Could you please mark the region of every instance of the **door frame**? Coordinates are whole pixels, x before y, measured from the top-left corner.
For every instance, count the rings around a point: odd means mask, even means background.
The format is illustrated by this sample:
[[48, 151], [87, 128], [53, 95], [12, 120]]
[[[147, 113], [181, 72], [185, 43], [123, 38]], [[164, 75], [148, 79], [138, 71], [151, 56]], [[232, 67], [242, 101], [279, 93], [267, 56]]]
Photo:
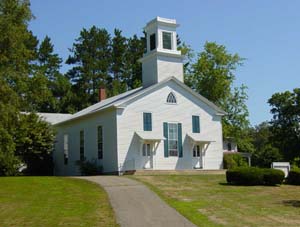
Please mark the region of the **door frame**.
[[[192, 148], [192, 161], [193, 159], [192, 164], [195, 159], [197, 162], [195, 166], [193, 163], [193, 168], [196, 169], [203, 169], [203, 146], [200, 144], [194, 144]], [[200, 149], [195, 151], [195, 147], [198, 148]], [[196, 155], [195, 157], [194, 155], [194, 151]], [[199, 167], [196, 166], [199, 165]]]
[[[143, 166], [144, 169], [153, 169], [153, 144], [148, 142], [144, 142], [142, 146], [142, 157], [145, 162], [146, 158], [147, 160]], [[149, 166], [151, 167], [147, 168], [146, 166], [148, 163], [149, 161]], [[144, 147], [146, 147], [145, 154], [147, 155], [144, 155]], [[147, 145], [149, 145], [149, 150], [147, 149], [148, 147]]]

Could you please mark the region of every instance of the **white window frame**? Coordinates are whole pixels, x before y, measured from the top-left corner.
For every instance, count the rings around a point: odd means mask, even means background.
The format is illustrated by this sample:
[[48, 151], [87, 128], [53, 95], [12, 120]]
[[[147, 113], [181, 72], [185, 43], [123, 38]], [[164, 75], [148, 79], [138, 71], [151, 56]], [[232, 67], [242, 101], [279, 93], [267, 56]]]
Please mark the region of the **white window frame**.
[[[102, 125], [98, 125], [97, 128], [97, 158], [100, 160], [102, 160], [104, 155], [104, 132], [103, 127]], [[102, 156], [100, 159], [99, 155], [99, 144], [101, 144]], [[99, 134], [99, 127], [101, 127], [101, 139], [100, 141]]]
[[149, 143], [143, 143], [142, 152], [142, 156], [145, 157], [150, 157], [151, 155], [151, 144]]
[[[193, 150], [193, 157], [197, 158], [200, 157], [201, 157], [202, 148], [199, 144], [195, 144], [197, 145], [194, 145]], [[198, 147], [199, 149], [200, 150], [197, 149]], [[195, 149], [196, 147], [196, 151]]]
[[63, 148], [64, 160], [64, 164], [66, 165], [68, 164], [69, 154], [69, 138], [68, 134], [64, 134], [63, 139], [63, 146], [64, 150]]
[[[79, 160], [82, 161], [84, 160], [85, 156], [85, 130], [83, 129], [82, 128], [79, 132]], [[81, 132], [83, 132], [83, 160], [81, 160]]]
[[[178, 123], [172, 122], [168, 122], [168, 151], [169, 157], [177, 157], [179, 156], [179, 152], [178, 139]], [[176, 125], [177, 131], [177, 136], [176, 140], [172, 139], [170, 139], [170, 124], [175, 125]], [[176, 150], [172, 149], [170, 149], [170, 141], [176, 141], [177, 143], [177, 148]], [[170, 154], [170, 150], [178, 152], [177, 153], [177, 155], [172, 155]]]
[[[173, 37], [174, 35], [173, 34], [174, 32], [173, 31], [163, 30], [161, 32], [161, 49], [169, 51], [174, 50]], [[166, 33], [170, 33], [171, 35], [171, 49], [165, 49], [163, 46], [163, 35], [164, 31]]]

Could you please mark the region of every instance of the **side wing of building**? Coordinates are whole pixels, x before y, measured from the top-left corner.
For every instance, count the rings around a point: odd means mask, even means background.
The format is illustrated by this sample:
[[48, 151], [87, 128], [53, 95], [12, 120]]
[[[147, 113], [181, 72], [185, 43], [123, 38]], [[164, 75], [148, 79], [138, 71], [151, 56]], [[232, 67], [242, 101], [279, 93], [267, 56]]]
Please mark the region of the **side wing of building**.
[[89, 115], [70, 121], [56, 125], [57, 134], [53, 158], [54, 158], [54, 175], [80, 175], [80, 173], [76, 161], [83, 157], [87, 160], [94, 161], [99, 165], [103, 167], [103, 172], [116, 172], [118, 169], [117, 153], [116, 116], [116, 109], [111, 109]]

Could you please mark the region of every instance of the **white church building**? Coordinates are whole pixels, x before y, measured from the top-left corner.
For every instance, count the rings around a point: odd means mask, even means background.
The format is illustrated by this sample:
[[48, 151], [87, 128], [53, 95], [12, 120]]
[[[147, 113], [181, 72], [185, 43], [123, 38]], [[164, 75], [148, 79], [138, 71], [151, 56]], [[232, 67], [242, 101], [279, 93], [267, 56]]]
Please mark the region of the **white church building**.
[[183, 58], [177, 49], [176, 36], [177, 25], [176, 20], [157, 17], [149, 22], [144, 29], [147, 35], [147, 51], [141, 60], [142, 66], [142, 78], [143, 86], [116, 96], [105, 99], [105, 90], [99, 90], [100, 101], [95, 104], [72, 115], [40, 114], [47, 120], [53, 123], [57, 131], [57, 136], [53, 155], [55, 175], [80, 175], [78, 166], [74, 163], [78, 160], [96, 160], [97, 164], [103, 167], [104, 173], [115, 173], [132, 170], [150, 169], [155, 170], [204, 169], [222, 169], [223, 145], [221, 118], [226, 113], [214, 104], [185, 85], [183, 75]]

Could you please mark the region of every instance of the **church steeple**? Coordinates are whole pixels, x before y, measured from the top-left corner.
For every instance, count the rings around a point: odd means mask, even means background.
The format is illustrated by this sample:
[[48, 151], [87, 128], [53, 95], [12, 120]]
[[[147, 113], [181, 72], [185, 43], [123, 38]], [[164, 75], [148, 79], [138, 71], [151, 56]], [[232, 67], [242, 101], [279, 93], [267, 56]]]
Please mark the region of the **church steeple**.
[[147, 50], [140, 62], [142, 62], [142, 74], [143, 86], [146, 87], [159, 82], [172, 76], [183, 82], [183, 59], [181, 55], [181, 52], [177, 50], [177, 44], [176, 29], [178, 25], [174, 19], [169, 19], [157, 17], [149, 22], [148, 22], [144, 30], [146, 34], [147, 44]]

